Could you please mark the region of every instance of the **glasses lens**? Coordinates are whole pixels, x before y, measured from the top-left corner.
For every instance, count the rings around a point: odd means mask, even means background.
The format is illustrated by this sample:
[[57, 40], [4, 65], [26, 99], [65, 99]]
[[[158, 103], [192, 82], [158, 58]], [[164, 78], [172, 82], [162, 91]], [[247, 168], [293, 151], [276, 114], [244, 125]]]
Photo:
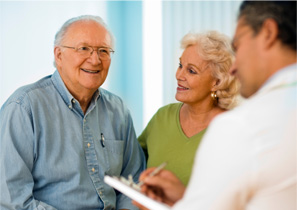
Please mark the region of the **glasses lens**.
[[100, 59], [105, 60], [111, 59], [112, 52], [114, 52], [110, 49], [106, 48], [98, 48], [98, 54]]
[[86, 57], [91, 56], [91, 54], [93, 50], [91, 47], [85, 46], [80, 46], [82, 47], [78, 47], [77, 52], [82, 56]]

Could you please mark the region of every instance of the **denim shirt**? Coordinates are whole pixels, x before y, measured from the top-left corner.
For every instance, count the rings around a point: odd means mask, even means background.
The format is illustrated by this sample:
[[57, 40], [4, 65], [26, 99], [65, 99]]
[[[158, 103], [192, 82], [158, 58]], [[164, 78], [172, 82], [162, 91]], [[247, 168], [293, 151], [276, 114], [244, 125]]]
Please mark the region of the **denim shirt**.
[[53, 75], [46, 77], [35, 83], [18, 89], [5, 103], [1, 109], [0, 116], [0, 209], [72, 209], [137, 209], [131, 202], [129, 198], [118, 192], [103, 182], [104, 175], [121, 176], [127, 177], [131, 173], [136, 182], [140, 174], [145, 168], [145, 160], [142, 150], [137, 141], [130, 113], [119, 97], [101, 88], [94, 94], [86, 114], [84, 114], [77, 100], [68, 92], [57, 70]]

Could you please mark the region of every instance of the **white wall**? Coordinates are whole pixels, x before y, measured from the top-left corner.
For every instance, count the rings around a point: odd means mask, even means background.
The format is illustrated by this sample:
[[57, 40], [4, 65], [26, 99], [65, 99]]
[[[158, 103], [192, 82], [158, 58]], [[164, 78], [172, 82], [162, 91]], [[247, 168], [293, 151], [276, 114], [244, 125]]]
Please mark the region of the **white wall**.
[[231, 38], [234, 32], [236, 24], [236, 18], [239, 6], [242, 1], [236, 1], [231, 1], [163, 1], [163, 70], [163, 104], [166, 104], [176, 102], [175, 97], [177, 83], [175, 77], [175, 73], [177, 69], [180, 57], [182, 52], [180, 48], [180, 41], [184, 35], [190, 32], [204, 32], [210, 30], [216, 30], [227, 35]]
[[75, 16], [86, 14], [100, 15], [104, 20], [106, 15], [105, 3], [101, 1], [94, 2], [72, 1], [45, 1], [41, 2], [33, 1], [0, 1], [0, 107], [4, 103], [9, 96], [19, 87], [36, 81], [45, 76], [53, 73], [54, 69], [53, 62], [53, 43], [55, 34], [65, 21]]

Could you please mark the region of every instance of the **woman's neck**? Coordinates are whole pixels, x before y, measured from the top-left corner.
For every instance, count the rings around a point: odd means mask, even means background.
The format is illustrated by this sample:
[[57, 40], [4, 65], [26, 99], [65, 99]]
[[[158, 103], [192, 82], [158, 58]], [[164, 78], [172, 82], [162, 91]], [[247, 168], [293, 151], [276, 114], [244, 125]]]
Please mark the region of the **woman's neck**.
[[182, 129], [184, 132], [186, 136], [190, 137], [198, 133], [208, 127], [208, 126], [214, 117], [215, 117], [219, 114], [224, 112], [225, 110], [220, 108], [216, 106], [192, 106], [187, 104], [183, 104], [180, 110], [180, 122]]

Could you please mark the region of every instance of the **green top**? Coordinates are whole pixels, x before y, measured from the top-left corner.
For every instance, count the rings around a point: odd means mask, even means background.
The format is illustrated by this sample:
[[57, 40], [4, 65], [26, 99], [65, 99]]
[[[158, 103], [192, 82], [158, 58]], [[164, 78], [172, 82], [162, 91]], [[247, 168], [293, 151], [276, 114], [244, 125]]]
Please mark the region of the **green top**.
[[182, 103], [173, 103], [160, 108], [157, 112], [152, 118], [145, 129], [142, 133], [138, 138], [138, 140], [147, 158], [147, 167], [155, 167], [166, 161], [167, 163], [166, 169], [171, 171], [176, 174], [183, 183], [187, 186], [191, 173], [194, 159], [197, 149], [206, 130], [206, 129], [203, 130], [190, 138], [185, 135], [181, 127], [179, 118], [179, 114]]

